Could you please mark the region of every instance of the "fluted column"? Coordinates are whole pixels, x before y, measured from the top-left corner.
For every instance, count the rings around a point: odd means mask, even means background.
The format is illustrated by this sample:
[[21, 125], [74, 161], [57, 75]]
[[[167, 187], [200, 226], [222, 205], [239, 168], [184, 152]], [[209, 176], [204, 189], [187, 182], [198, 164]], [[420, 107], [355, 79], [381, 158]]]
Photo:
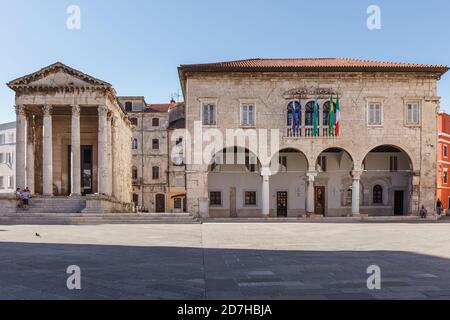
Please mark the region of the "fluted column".
[[106, 195], [108, 193], [107, 180], [107, 118], [108, 108], [104, 105], [98, 106], [98, 193]]
[[307, 191], [306, 208], [307, 216], [312, 215], [315, 213], [314, 202], [314, 184], [317, 173], [315, 172], [308, 172], [307, 175], [308, 180], [307, 181]]
[[111, 124], [112, 119], [111, 116], [108, 116], [107, 121], [107, 147], [106, 145], [107, 153], [107, 194], [111, 196], [112, 194], [112, 122]]
[[46, 104], [43, 108], [44, 115], [43, 120], [43, 192], [44, 196], [53, 196], [53, 162], [52, 129], [52, 106]]
[[26, 188], [26, 121], [25, 108], [22, 104], [18, 106], [15, 106], [16, 116], [16, 186], [22, 188]]
[[71, 184], [71, 196], [81, 196], [81, 160], [80, 149], [81, 145], [80, 132], [80, 107], [77, 105], [72, 106], [71, 129]]
[[353, 181], [352, 186], [352, 214], [355, 215], [359, 215], [360, 213], [360, 179], [363, 171], [355, 170], [351, 172]]
[[35, 153], [34, 140], [35, 131], [34, 116], [31, 112], [26, 114], [27, 122], [27, 140], [26, 163], [26, 185], [29, 189], [31, 194], [35, 194]]
[[262, 179], [262, 213], [263, 217], [268, 217], [270, 214], [270, 172], [269, 168], [263, 168], [261, 173]]

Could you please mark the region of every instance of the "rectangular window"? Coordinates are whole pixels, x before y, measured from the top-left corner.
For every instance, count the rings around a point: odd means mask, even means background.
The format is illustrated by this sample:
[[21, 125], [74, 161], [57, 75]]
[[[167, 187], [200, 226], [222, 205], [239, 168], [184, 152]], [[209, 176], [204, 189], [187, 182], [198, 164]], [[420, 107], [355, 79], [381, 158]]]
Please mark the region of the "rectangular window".
[[176, 177], [175, 181], [175, 185], [176, 187], [180, 187], [180, 188], [185, 186], [185, 181], [184, 177]]
[[377, 102], [377, 103], [372, 102], [368, 104], [368, 125], [382, 125], [382, 104]]
[[256, 191], [246, 191], [244, 195], [245, 199], [245, 205], [248, 206], [255, 206], [257, 203], [256, 195]]
[[15, 143], [15, 135], [14, 133], [10, 133], [9, 136], [9, 143], [11, 143], [11, 144]]
[[244, 126], [254, 126], [255, 124], [255, 106], [252, 104], [243, 104], [245, 105], [241, 105], [241, 125]]
[[445, 170], [443, 172], [443, 182], [444, 184], [448, 184], [448, 172], [449, 171]]
[[135, 150], [139, 149], [138, 148], [138, 141], [137, 139], [133, 139], [132, 145], [132, 149]]
[[7, 181], [7, 188], [9, 189], [13, 189], [14, 187], [14, 177], [12, 176], [8, 176]]
[[2, 134], [0, 136], [0, 144], [5, 144], [6, 140], [5, 142], [5, 136], [6, 135]]
[[13, 154], [11, 151], [10, 153], [6, 153], [6, 163], [10, 165], [12, 165], [14, 161], [13, 160]]
[[4, 153], [0, 153], [0, 164], [3, 163], [7, 162], [5, 160], [5, 154]]
[[280, 156], [279, 159], [280, 171], [283, 172], [287, 172], [287, 156]]
[[202, 122], [204, 126], [214, 126], [217, 124], [216, 121], [216, 104], [206, 103], [202, 105]]
[[406, 123], [409, 124], [419, 124], [420, 118], [420, 111], [419, 104], [418, 102], [415, 102], [411, 103], [407, 103], [406, 106]]
[[448, 156], [448, 147], [447, 145], [443, 145], [443, 157], [447, 158]]
[[210, 205], [213, 206], [221, 206], [222, 204], [222, 194], [223, 193], [214, 191], [215, 192], [210, 192]]
[[154, 180], [158, 180], [159, 178], [159, 167], [153, 167], [152, 170], [152, 179]]
[[245, 160], [245, 164], [248, 171], [251, 172], [256, 172], [256, 158], [253, 156], [246, 156]]
[[318, 158], [318, 162], [319, 170], [322, 172], [326, 172], [327, 170], [327, 160], [326, 156], [321, 156]]
[[180, 198], [174, 198], [174, 209], [181, 209], [182, 207], [182, 199]]
[[390, 170], [391, 172], [395, 172], [398, 171], [398, 157], [396, 156], [391, 156], [390, 159]]
[[2, 176], [0, 176], [0, 189], [4, 189], [4, 177]]
[[153, 139], [152, 142], [152, 149], [155, 150], [159, 150], [159, 140], [157, 139]]

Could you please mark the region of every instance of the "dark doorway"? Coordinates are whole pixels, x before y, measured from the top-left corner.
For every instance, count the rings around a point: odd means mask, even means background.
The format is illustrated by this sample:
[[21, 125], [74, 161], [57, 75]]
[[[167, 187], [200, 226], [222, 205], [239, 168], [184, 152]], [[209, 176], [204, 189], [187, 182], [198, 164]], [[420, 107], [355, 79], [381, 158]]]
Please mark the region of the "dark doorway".
[[325, 216], [325, 187], [321, 186], [323, 187], [315, 187], [315, 214]]
[[[93, 145], [87, 146], [80, 146], [81, 180], [81, 191], [82, 195], [92, 194], [93, 192], [92, 174], [93, 168]], [[68, 190], [70, 195], [72, 191], [71, 188], [71, 166], [72, 168], [71, 159], [71, 144], [68, 147], [68, 169], [69, 173], [68, 178], [69, 185]]]
[[230, 217], [235, 217], [235, 219], [238, 215], [237, 216], [236, 199], [236, 187], [230, 187], [229, 195], [230, 197]]
[[394, 202], [394, 215], [399, 216], [404, 215], [404, 191], [395, 191]]
[[156, 213], [165, 213], [165, 195], [161, 194], [157, 194], [155, 198], [155, 203], [156, 201], [155, 207]]
[[283, 191], [281, 192], [277, 192], [277, 216], [280, 217], [287, 217], [288, 203], [288, 193]]

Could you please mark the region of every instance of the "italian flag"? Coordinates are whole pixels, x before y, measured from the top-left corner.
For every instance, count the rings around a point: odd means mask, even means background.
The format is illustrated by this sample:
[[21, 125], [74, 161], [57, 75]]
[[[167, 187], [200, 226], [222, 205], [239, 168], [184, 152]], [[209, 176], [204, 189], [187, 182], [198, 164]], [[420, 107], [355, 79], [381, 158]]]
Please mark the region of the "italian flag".
[[335, 125], [335, 134], [337, 137], [340, 133], [340, 120], [341, 116], [340, 111], [340, 100], [338, 95], [336, 102], [335, 110], [336, 114]]

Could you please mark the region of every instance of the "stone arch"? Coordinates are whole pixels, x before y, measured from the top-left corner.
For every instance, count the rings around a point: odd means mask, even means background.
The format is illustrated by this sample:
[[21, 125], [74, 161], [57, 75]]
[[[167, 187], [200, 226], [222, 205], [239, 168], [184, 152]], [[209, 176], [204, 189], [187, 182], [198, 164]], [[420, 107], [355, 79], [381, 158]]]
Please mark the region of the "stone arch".
[[317, 170], [317, 164], [319, 160], [319, 157], [324, 153], [331, 152], [335, 152], [338, 150], [347, 154], [350, 158], [353, 164], [353, 166], [351, 169], [351, 170], [358, 166], [356, 166], [356, 164], [354, 155], [345, 148], [340, 146], [332, 146], [322, 149], [315, 157], [314, 166], [316, 166], [315, 170], [316, 168]]
[[407, 147], [399, 143], [389, 143], [379, 144], [379, 143], [373, 145], [366, 149], [361, 158], [358, 159], [358, 165], [362, 167], [364, 162], [364, 161], [371, 152], [376, 149], [380, 147], [387, 146], [395, 148], [406, 154], [410, 163], [411, 169], [411, 171], [413, 171], [418, 170], [420, 167], [419, 163], [412, 156], [412, 154]]
[[[236, 153], [243, 153], [245, 162], [246, 160], [247, 155], [253, 155], [256, 160], [256, 164], [258, 169], [262, 167], [261, 161], [255, 152], [253, 152], [247, 148], [236, 146], [233, 147], [230, 147], [224, 148], [213, 155], [210, 160], [207, 171], [208, 173], [212, 172], [213, 167], [217, 165], [226, 164], [235, 165], [233, 164], [247, 164], [246, 162], [240, 163], [240, 159], [236, 156]], [[230, 153], [232, 150], [234, 154], [234, 163], [227, 163], [227, 153]], [[215, 160], [221, 160], [220, 163]]]
[[[273, 169], [273, 165], [277, 160], [277, 159], [282, 152], [284, 151], [288, 151], [292, 152], [294, 151], [300, 154], [306, 161], [306, 171], [309, 171], [311, 168], [311, 160], [308, 158], [307, 153], [304, 152], [304, 151], [297, 147], [285, 146], [281, 147], [280, 148], [280, 149], [272, 155], [270, 163], [270, 168]], [[272, 172], [272, 174], [275, 173], [277, 172]]]

